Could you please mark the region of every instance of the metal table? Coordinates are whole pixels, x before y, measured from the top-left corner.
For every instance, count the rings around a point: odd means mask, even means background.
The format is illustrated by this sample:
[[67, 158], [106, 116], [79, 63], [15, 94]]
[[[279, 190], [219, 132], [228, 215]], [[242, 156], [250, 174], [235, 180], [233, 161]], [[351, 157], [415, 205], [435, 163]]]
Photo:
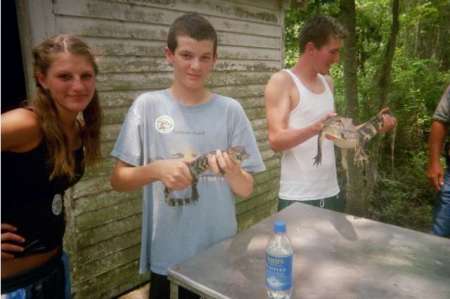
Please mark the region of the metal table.
[[178, 284], [208, 298], [243, 298], [254, 299], [267, 298], [265, 287], [265, 267], [264, 262], [265, 248], [272, 233], [272, 224], [277, 218], [286, 221], [289, 236], [295, 252], [294, 262], [295, 286], [292, 298], [391, 298], [450, 299], [450, 240], [411, 230], [370, 220], [318, 208], [298, 203], [291, 206], [229, 239], [217, 244], [183, 263], [169, 269], [169, 278], [171, 282], [171, 298], [177, 295]]

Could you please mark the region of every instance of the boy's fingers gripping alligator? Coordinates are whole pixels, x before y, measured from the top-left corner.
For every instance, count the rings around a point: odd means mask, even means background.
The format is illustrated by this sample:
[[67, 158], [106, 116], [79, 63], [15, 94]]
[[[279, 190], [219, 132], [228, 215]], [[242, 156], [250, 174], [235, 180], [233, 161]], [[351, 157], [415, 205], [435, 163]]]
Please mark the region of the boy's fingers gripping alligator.
[[[203, 173], [209, 168], [208, 157], [209, 153], [214, 155], [217, 152], [213, 151], [196, 157], [193, 161], [188, 164], [188, 167], [192, 177], [191, 196], [184, 198], [176, 198], [170, 197], [170, 191], [166, 186], [164, 189], [165, 202], [170, 206], [178, 206], [191, 204], [197, 202], [199, 198], [199, 195], [197, 187], [199, 176]], [[249, 157], [243, 146], [235, 146], [231, 147], [224, 151], [236, 162], [241, 162]], [[224, 174], [222, 170], [221, 169], [221, 173]]]

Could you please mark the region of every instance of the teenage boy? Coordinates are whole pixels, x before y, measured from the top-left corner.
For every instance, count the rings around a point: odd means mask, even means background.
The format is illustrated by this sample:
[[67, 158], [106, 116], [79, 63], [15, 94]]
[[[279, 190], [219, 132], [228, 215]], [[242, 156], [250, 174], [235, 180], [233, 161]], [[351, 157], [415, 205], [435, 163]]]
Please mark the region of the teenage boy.
[[[335, 114], [334, 109], [333, 84], [332, 80], [328, 74], [331, 66], [339, 61], [339, 54], [343, 39], [346, 35], [345, 29], [332, 18], [327, 16], [315, 16], [305, 23], [299, 37], [300, 57], [293, 68], [280, 71], [273, 75], [266, 86], [265, 93], [267, 118], [270, 144], [275, 151], [282, 151], [279, 199], [278, 209], [280, 210], [297, 201], [342, 212], [345, 206], [343, 200], [338, 196], [339, 190], [336, 173], [334, 146], [331, 141], [325, 139], [322, 145], [322, 163], [318, 166], [313, 165], [313, 159], [317, 151], [317, 140], [311, 137], [316, 136], [321, 130], [326, 119]], [[383, 117], [383, 132], [395, 127], [395, 118], [386, 114]]]
[[[150, 298], [169, 298], [169, 283], [166, 269], [195, 255], [211, 245], [234, 235], [237, 230], [234, 195], [247, 198], [253, 191], [253, 173], [265, 170], [250, 123], [241, 106], [236, 100], [210, 92], [204, 85], [217, 59], [217, 35], [215, 30], [205, 18], [195, 13], [178, 17], [170, 27], [165, 53], [167, 61], [173, 68], [173, 82], [168, 89], [144, 93], [135, 100], [127, 115], [112, 154], [117, 160], [111, 179], [111, 186], [118, 191], [133, 191], [143, 186], [144, 210], [143, 235], [141, 257], [141, 272], [151, 270], [151, 283]], [[172, 205], [169, 200], [188, 199], [193, 197], [193, 179], [189, 164], [193, 157], [211, 152], [208, 157], [209, 171], [200, 175], [198, 182], [198, 199], [194, 202], [190, 200]], [[242, 146], [250, 157], [240, 163], [224, 151], [233, 146]], [[186, 290], [180, 288], [180, 297], [185, 298], [199, 298]]]

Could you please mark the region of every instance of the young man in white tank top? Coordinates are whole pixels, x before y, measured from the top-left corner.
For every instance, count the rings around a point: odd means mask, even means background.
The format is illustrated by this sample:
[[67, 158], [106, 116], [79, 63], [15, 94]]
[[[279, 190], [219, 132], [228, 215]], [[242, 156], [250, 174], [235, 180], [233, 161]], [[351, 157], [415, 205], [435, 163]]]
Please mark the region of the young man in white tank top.
[[[295, 66], [291, 69], [281, 70], [272, 76], [265, 88], [265, 96], [270, 145], [274, 151], [282, 151], [280, 188], [278, 209], [280, 210], [297, 201], [339, 211], [343, 211], [345, 207], [343, 200], [339, 198], [339, 187], [337, 181], [334, 148], [332, 141], [325, 140], [322, 147], [322, 163], [318, 166], [313, 166], [313, 159], [317, 150], [317, 143], [316, 138], [310, 138], [317, 135], [323, 127], [324, 121], [335, 114], [334, 109], [333, 84], [332, 80], [328, 75], [330, 67], [339, 61], [339, 52], [346, 34], [345, 30], [333, 18], [324, 16], [315, 16], [304, 25], [299, 38], [300, 56]], [[395, 118], [385, 115], [384, 119], [383, 132], [395, 127]]]

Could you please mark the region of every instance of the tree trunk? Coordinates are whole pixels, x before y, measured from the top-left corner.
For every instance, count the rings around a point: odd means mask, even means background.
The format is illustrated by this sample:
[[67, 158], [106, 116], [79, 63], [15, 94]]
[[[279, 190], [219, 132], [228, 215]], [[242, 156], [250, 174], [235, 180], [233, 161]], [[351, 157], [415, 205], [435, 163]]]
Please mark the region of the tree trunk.
[[[391, 80], [391, 75], [392, 65], [396, 44], [397, 37], [399, 30], [399, 0], [392, 0], [392, 20], [391, 31], [386, 46], [380, 67], [376, 73], [376, 77], [374, 78], [375, 86], [375, 94], [377, 95], [378, 103], [378, 108], [386, 107], [387, 102], [387, 98], [389, 91], [389, 87]], [[374, 140], [370, 154], [370, 161], [367, 173], [366, 174], [366, 190], [367, 194], [372, 194], [375, 188], [378, 175], [378, 164], [381, 158], [382, 138], [378, 138]], [[371, 200], [368, 197], [367, 201]]]
[[391, 76], [392, 63], [396, 46], [396, 42], [399, 29], [399, 0], [392, 0], [392, 23], [390, 35], [386, 47], [380, 68], [377, 73], [378, 73], [378, 79], [377, 77], [376, 82], [377, 93], [379, 101], [379, 109], [386, 105], [387, 101], [387, 96], [389, 91], [389, 87]]
[[348, 32], [348, 36], [344, 41], [343, 62], [344, 72], [344, 92], [346, 101], [345, 114], [355, 119], [359, 119], [358, 95], [357, 86], [357, 56], [356, 33], [355, 26], [356, 28], [355, 4], [355, 0], [341, 0], [340, 5], [341, 14], [340, 16], [341, 22]]
[[[354, 0], [340, 0], [340, 20], [348, 32], [348, 36], [344, 41], [343, 61], [344, 75], [345, 114], [357, 121], [359, 120], [358, 91], [357, 86], [357, 72], [358, 68], [357, 61], [356, 28], [356, 13]], [[355, 166], [353, 162], [354, 153], [350, 152], [347, 156], [341, 156], [341, 161], [345, 158], [348, 169], [346, 170], [338, 165], [339, 175], [341, 186], [346, 186], [341, 195], [345, 197], [346, 203], [346, 210], [348, 213], [360, 216], [366, 216], [368, 210], [366, 196], [364, 190], [364, 184], [365, 180], [363, 171]]]

